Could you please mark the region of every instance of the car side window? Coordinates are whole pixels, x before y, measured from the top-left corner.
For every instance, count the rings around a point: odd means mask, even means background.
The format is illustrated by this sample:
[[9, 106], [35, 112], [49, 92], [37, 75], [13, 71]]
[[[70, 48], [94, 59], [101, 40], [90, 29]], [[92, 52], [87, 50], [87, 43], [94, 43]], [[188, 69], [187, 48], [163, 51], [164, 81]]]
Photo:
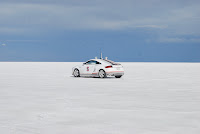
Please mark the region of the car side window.
[[91, 65], [92, 64], [96, 64], [96, 61], [91, 61], [93, 60], [86, 62], [86, 64]]
[[89, 65], [100, 64], [102, 63], [95, 61], [92, 60], [85, 63], [85, 64]]
[[102, 64], [100, 62], [96, 61], [96, 64]]

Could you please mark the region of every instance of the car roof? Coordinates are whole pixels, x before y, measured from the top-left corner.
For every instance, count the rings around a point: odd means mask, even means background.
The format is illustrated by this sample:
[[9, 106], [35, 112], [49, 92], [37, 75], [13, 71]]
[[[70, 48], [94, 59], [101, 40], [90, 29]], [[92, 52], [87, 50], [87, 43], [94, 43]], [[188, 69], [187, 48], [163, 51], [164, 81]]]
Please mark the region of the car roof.
[[101, 63], [107, 64], [111, 65], [109, 64], [113, 65], [115, 64], [116, 65], [121, 65], [119, 64], [109, 60], [101, 59], [91, 59], [87, 61], [93, 60], [96, 61], [97, 61]]
[[92, 59], [88, 60], [88, 61], [92, 60], [100, 62], [100, 63], [109, 64], [109, 62], [107, 62], [101, 59]]

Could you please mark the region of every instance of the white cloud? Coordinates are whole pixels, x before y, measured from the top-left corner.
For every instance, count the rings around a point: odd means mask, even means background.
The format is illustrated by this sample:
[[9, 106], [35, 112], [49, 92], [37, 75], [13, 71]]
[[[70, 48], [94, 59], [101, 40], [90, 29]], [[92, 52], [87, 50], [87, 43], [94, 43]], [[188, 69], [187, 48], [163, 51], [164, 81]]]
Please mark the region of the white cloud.
[[189, 38], [191, 39], [176, 37], [166, 37], [158, 39], [158, 42], [167, 43], [187, 43], [185, 42], [192, 43], [200, 43], [200, 39], [198, 38]]
[[142, 28], [152, 28], [159, 29], [163, 29], [167, 28], [167, 25], [139, 25], [135, 27]]
[[6, 44], [1, 44], [1, 46], [6, 46]]
[[30, 28], [22, 28], [24, 27], [21, 28], [13, 27], [6, 26], [8, 27], [0, 27], [0, 33], [5, 34], [11, 34], [9, 33], [16, 34], [27, 33], [28, 31], [28, 29], [30, 30]]

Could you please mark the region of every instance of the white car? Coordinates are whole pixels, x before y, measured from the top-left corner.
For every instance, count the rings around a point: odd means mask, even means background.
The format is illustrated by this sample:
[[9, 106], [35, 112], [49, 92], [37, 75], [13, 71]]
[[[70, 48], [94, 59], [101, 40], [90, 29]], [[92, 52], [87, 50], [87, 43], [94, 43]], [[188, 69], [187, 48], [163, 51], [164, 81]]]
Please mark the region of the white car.
[[74, 77], [87, 76], [97, 77], [104, 78], [108, 76], [115, 76], [117, 78], [121, 78], [124, 74], [124, 70], [122, 65], [118, 63], [116, 63], [110, 60], [101, 58], [102, 59], [98, 59], [97, 58], [89, 60], [81, 65], [76, 66], [72, 68], [72, 75], [74, 75]]

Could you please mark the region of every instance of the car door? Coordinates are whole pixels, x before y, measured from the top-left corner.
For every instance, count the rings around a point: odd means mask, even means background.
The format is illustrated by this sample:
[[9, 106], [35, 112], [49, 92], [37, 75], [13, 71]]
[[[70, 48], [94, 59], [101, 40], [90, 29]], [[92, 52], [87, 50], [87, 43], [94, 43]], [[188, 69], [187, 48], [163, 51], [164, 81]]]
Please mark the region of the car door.
[[90, 60], [92, 61], [89, 61], [84, 64], [83, 65], [82, 69], [83, 75], [92, 75], [93, 71], [94, 72], [96, 64], [96, 61]]

